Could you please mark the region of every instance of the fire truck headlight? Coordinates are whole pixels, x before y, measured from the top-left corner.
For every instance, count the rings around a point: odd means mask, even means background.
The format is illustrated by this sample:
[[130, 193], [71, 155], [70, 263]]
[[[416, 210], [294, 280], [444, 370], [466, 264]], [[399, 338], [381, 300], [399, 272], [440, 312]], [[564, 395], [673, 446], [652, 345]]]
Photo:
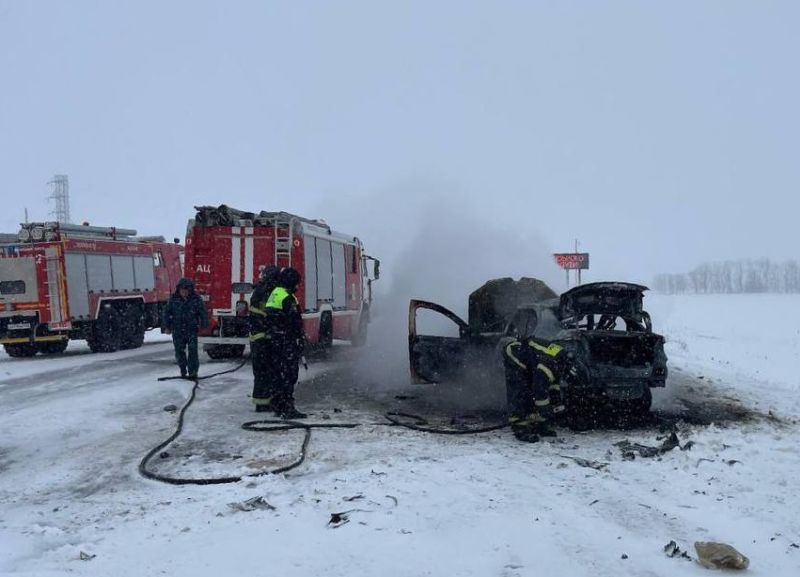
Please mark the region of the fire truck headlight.
[[31, 233], [30, 232], [27, 228], [22, 228], [18, 234], [18, 238], [21, 242], [25, 242], [29, 241], [31, 237]]
[[44, 229], [41, 227], [34, 227], [31, 231], [31, 233], [33, 240], [38, 241], [42, 240], [44, 237]]

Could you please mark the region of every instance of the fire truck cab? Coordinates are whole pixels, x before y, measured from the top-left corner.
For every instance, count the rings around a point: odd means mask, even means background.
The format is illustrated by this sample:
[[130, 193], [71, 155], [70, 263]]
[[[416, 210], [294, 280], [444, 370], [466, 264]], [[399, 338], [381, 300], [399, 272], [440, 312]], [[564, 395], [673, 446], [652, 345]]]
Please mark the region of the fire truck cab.
[[182, 273], [183, 247], [176, 243], [168, 243], [161, 237], [136, 237], [136, 230], [50, 222], [23, 224], [17, 242], [0, 246], [0, 342], [9, 356], [24, 357], [42, 353], [59, 353], [65, 350], [70, 339], [86, 339], [92, 352], [106, 352], [142, 346], [146, 329], [160, 327], [163, 308]]
[[303, 312], [304, 327], [309, 344], [330, 347], [334, 339], [345, 340], [357, 345], [366, 339], [372, 293], [372, 282], [379, 277], [379, 261], [365, 254], [362, 243], [357, 237], [333, 231], [325, 222], [308, 219], [284, 212], [246, 212], [222, 205], [218, 207], [197, 207], [196, 217], [189, 221], [186, 240], [186, 275], [192, 278], [209, 311], [210, 325], [201, 335], [199, 341], [211, 358], [227, 358], [241, 356], [249, 342], [248, 318], [250, 297], [264, 267], [271, 265], [296, 268], [303, 278], [296, 295]]

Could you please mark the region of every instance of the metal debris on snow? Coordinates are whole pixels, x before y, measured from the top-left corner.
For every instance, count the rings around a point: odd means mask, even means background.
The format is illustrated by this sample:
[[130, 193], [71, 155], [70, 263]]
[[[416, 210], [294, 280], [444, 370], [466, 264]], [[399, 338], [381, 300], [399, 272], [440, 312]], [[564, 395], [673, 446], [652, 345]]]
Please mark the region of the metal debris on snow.
[[163, 410], [167, 412], [174, 412], [178, 410], [178, 408], [177, 406], [173, 404], [169, 404], [164, 407]]
[[275, 507], [269, 503], [261, 496], [257, 496], [242, 502], [228, 503], [228, 507], [236, 511], [248, 512], [256, 510], [275, 510]]
[[609, 465], [606, 463], [595, 461], [590, 461], [583, 458], [560, 454], [561, 457], [573, 460], [577, 464], [580, 466], [597, 470], [601, 470]]
[[698, 557], [698, 562], [704, 567], [711, 569], [735, 569], [740, 570], [747, 569], [749, 565], [749, 559], [730, 545], [724, 543], [712, 542], [697, 542], [694, 544]]
[[94, 559], [96, 556], [96, 554], [90, 554], [83, 552], [85, 551], [80, 551], [79, 556], [80, 560], [84, 561], [88, 561]]
[[349, 510], [348, 512], [332, 513], [330, 519], [327, 524], [331, 528], [337, 528], [341, 526], [350, 522], [349, 517]]
[[680, 548], [674, 540], [671, 540], [668, 544], [664, 546], [663, 550], [668, 557], [672, 558], [676, 557], [683, 558], [690, 560], [692, 559], [689, 554], [685, 551], [681, 550]]
[[656, 457], [672, 450], [677, 447], [683, 450], [687, 450], [691, 448], [694, 443], [688, 442], [683, 446], [680, 445], [680, 441], [676, 433], [672, 432], [663, 442], [660, 446], [655, 447], [631, 442], [627, 439], [614, 444], [619, 447], [625, 460], [634, 460], [636, 452], [642, 457]]

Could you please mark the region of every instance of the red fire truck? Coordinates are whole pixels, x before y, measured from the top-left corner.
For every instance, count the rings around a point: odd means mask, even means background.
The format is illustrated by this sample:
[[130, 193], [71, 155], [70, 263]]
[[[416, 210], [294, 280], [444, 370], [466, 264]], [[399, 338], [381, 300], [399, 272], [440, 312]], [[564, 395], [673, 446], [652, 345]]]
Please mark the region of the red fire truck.
[[134, 230], [56, 223], [32, 223], [22, 225], [17, 242], [0, 246], [0, 341], [9, 355], [15, 357], [31, 356], [37, 353], [59, 353], [65, 350], [70, 339], [85, 339], [94, 353], [141, 347], [146, 329], [160, 326], [162, 309], [182, 274], [183, 247], [178, 244], [165, 242], [163, 237], [137, 237]]
[[293, 267], [301, 273], [302, 281], [296, 295], [303, 311], [304, 327], [309, 343], [322, 347], [330, 347], [334, 339], [348, 340], [357, 345], [363, 343], [366, 336], [372, 293], [372, 282], [379, 276], [379, 261], [365, 254], [362, 243], [357, 237], [336, 232], [322, 221], [306, 219], [286, 212], [245, 212], [222, 205], [218, 207], [197, 207], [196, 217], [189, 221], [186, 239], [186, 274], [195, 281], [197, 291], [206, 303], [211, 323], [199, 339], [210, 358], [230, 358], [242, 355], [249, 341], [247, 321], [250, 297], [264, 267], [273, 264], [279, 267]]

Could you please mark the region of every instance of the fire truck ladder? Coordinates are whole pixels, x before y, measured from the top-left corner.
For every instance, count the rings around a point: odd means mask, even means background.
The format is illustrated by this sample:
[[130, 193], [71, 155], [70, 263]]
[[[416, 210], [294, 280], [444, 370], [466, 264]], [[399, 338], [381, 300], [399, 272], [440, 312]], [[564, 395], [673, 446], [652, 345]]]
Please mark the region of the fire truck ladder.
[[293, 218], [286, 220], [276, 216], [273, 221], [274, 235], [275, 242], [274, 247], [274, 265], [280, 267], [292, 267], [292, 253], [293, 245], [292, 232], [295, 219]]

